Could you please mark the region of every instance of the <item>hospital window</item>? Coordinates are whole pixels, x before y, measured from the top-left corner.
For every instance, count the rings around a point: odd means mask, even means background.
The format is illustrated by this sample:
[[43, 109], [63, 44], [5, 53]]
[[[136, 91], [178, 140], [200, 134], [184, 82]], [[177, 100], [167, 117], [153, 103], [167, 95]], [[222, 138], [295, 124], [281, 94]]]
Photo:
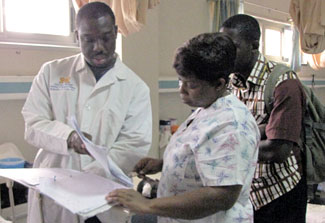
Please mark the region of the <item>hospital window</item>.
[[259, 20], [261, 27], [261, 32], [260, 51], [269, 59], [277, 62], [288, 63], [290, 62], [292, 50], [292, 37], [293, 33], [289, 24], [280, 23], [264, 20]]
[[0, 41], [2, 42], [32, 44], [44, 44], [57, 45], [76, 46], [77, 44], [74, 35], [74, 20], [75, 14], [71, 0], [13, 0], [0, 0]]

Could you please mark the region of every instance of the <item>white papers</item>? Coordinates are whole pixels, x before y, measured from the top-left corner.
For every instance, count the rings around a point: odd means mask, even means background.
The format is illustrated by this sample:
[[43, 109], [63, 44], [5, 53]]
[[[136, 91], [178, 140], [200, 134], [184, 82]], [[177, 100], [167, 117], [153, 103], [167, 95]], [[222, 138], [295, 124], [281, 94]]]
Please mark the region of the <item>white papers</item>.
[[68, 176], [54, 180], [53, 178], [40, 178], [40, 183], [39, 188], [41, 193], [44, 194], [53, 199], [59, 204], [69, 209], [73, 213], [77, 213], [80, 215], [85, 216], [89, 212], [97, 209], [102, 207], [106, 205], [108, 210], [110, 207], [104, 197], [111, 191], [118, 188], [125, 188], [125, 187], [112, 181], [106, 179], [93, 174], [78, 172], [77, 173], [73, 172]]
[[[13, 169], [0, 169], [0, 176], [7, 178], [22, 184], [30, 188], [36, 188], [36, 187], [39, 183], [39, 178], [41, 177], [45, 177], [54, 176], [54, 174], [50, 172], [46, 169], [39, 169], [41, 170], [33, 169], [26, 169], [17, 168]], [[25, 170], [30, 170], [28, 171]]]
[[126, 175], [124, 173], [109, 156], [107, 156], [107, 149], [104, 147], [96, 145], [86, 138], [82, 133], [74, 116], [68, 117], [70, 125], [74, 128], [81, 139], [85, 145], [87, 150], [102, 166], [109, 176], [110, 176], [117, 181], [120, 182], [126, 186], [131, 187], [133, 187], [133, 183], [131, 178], [130, 178]]
[[56, 201], [60, 205], [71, 211], [72, 213], [77, 214], [85, 218], [93, 216], [112, 207], [106, 203], [105, 196], [110, 192], [119, 188], [126, 188], [126, 187], [110, 180], [96, 175], [68, 169], [48, 168], [32, 168], [30, 169], [0, 169], [0, 176], [5, 177], [20, 183], [30, 188], [33, 188], [40, 191], [40, 193], [49, 197]]

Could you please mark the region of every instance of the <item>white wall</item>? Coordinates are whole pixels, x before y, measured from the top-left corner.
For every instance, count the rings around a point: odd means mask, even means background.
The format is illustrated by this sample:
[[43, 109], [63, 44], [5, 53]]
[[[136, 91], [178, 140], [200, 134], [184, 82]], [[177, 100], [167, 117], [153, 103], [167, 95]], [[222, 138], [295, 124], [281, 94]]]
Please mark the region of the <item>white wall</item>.
[[[123, 39], [123, 61], [141, 77], [149, 86], [151, 90], [152, 105], [153, 107], [154, 127], [153, 148], [149, 154], [153, 156], [158, 156], [157, 146], [158, 142], [158, 97], [159, 53], [158, 23], [159, 7], [149, 11], [147, 24], [140, 32]], [[0, 80], [2, 76], [32, 76], [36, 75], [42, 64], [47, 61], [75, 54], [78, 50], [74, 49], [42, 48], [35, 48], [24, 46], [4, 45], [0, 45]], [[20, 149], [28, 161], [33, 161], [38, 148], [34, 148], [25, 142], [24, 137], [24, 122], [21, 114], [21, 110], [25, 100], [0, 100], [0, 144], [7, 142], [14, 142]]]
[[153, 114], [153, 141], [152, 148], [150, 152], [150, 156], [158, 157], [158, 152], [157, 148], [158, 142], [158, 128], [159, 130], [158, 121], [158, 106], [159, 102], [158, 91], [159, 61], [158, 53], [159, 53], [158, 35], [159, 31], [159, 23], [158, 18], [159, 8], [157, 7], [153, 9], [148, 11], [147, 24], [140, 32], [132, 34], [127, 37], [122, 39], [122, 49], [123, 61], [145, 81], [149, 85], [151, 93], [151, 98]]
[[[162, 79], [168, 78], [177, 80], [177, 76], [175, 71], [172, 66], [175, 50], [179, 47], [186, 41], [198, 34], [206, 32], [209, 32], [209, 10], [207, 0], [163, 0], [159, 7], [159, 77]], [[172, 93], [159, 93], [159, 118], [165, 120], [171, 118], [176, 118], [179, 124], [185, 120], [191, 112], [191, 108], [181, 102], [177, 91]]]
[[163, 0], [159, 6], [159, 66], [160, 76], [170, 76], [175, 77], [176, 73], [172, 67], [173, 58], [176, 48], [192, 37], [198, 34], [209, 31], [209, 17], [208, 4], [206, 0]]
[[[290, 9], [290, 0], [271, 0], [273, 1], [265, 0], [245, 0], [245, 13], [247, 13], [258, 17], [262, 17], [268, 19], [280, 22], [282, 22], [290, 24], [289, 19], [290, 21], [289, 7]], [[305, 65], [307, 66], [302, 66], [300, 73], [299, 71], [299, 76], [303, 78], [311, 78], [314, 73], [316, 79], [324, 79], [325, 77], [325, 70], [318, 70], [318, 71], [311, 69], [309, 65]]]
[[[0, 45], [0, 78], [3, 76], [32, 76], [36, 74], [42, 64], [46, 61], [71, 55], [79, 51], [75, 49], [63, 49], [59, 50], [48, 48], [33, 48], [25, 46], [8, 46]], [[37, 151], [37, 149], [26, 143], [24, 139], [24, 122], [21, 114], [21, 110], [25, 100], [0, 100], [0, 144], [7, 142], [13, 142], [22, 152], [25, 158], [29, 161], [32, 162]]]
[[[132, 69], [147, 83], [151, 90], [151, 94], [153, 110], [154, 124], [153, 145], [158, 145], [158, 139], [158, 76], [159, 72], [158, 45], [158, 13], [159, 7], [148, 12], [148, 23], [140, 32], [123, 39], [123, 61]], [[32, 76], [36, 75], [42, 64], [47, 61], [54, 59], [72, 55], [80, 51], [75, 49], [66, 49], [34, 48], [23, 46], [6, 46], [0, 45], [0, 80], [2, 76]], [[26, 143], [24, 139], [24, 123], [21, 111], [25, 100], [0, 100], [0, 144], [7, 142], [14, 142], [20, 149], [28, 161], [33, 161], [37, 151], [37, 149]], [[158, 156], [158, 152], [155, 146], [153, 148], [150, 153], [151, 156]]]
[[[209, 8], [206, 0], [180, 0], [176, 1], [170, 0], [163, 0], [160, 6], [159, 19], [159, 38], [160, 36], [159, 45], [159, 72], [160, 78], [170, 77], [171, 78], [176, 77], [176, 74], [172, 67], [173, 56], [175, 49], [181, 45], [185, 41], [197, 34], [209, 31]], [[245, 0], [244, 9], [246, 13], [276, 21], [288, 23], [290, 17], [289, 10], [290, 0]], [[160, 119], [177, 118], [180, 123], [191, 113], [191, 108], [183, 104], [180, 100], [177, 92], [173, 93], [159, 93], [159, 115]], [[312, 74], [315, 74], [315, 79], [325, 79], [325, 70], [316, 71], [307, 66], [303, 66], [298, 74], [302, 78], [311, 79]], [[320, 98], [323, 103], [325, 103], [325, 87], [316, 88], [315, 92]]]
[[271, 0], [273, 1], [265, 0], [245, 0], [244, 3], [244, 11], [249, 14], [269, 19], [287, 23], [288, 22], [290, 17], [289, 14], [289, 10], [290, 0]]
[[[175, 49], [185, 41], [197, 34], [208, 31], [209, 24], [208, 5], [206, 0], [164, 0], [155, 8], [148, 11], [146, 26], [139, 32], [131, 35], [123, 39], [123, 61], [141, 77], [149, 86], [151, 90], [154, 123], [153, 128], [153, 144], [150, 156], [158, 156], [158, 139], [159, 119], [172, 117], [177, 118], [181, 123], [190, 112], [191, 109], [181, 103], [179, 99], [178, 93], [160, 94], [160, 98], [158, 91], [158, 81], [159, 77], [166, 76], [176, 78], [176, 74], [172, 68], [173, 57]], [[36, 49], [27, 47], [7, 46], [6, 47], [0, 46], [0, 76], [21, 75], [25, 76], [37, 74], [40, 67], [46, 61], [71, 55], [77, 52], [74, 50], [69, 50], [42, 48]], [[29, 161], [32, 161], [36, 153], [37, 149], [27, 144], [23, 139], [24, 127], [24, 123], [20, 112], [24, 102], [23, 100], [9, 100], [7, 101], [0, 101], [0, 143], [11, 141], [15, 143], [22, 151]]]
[[[290, 13], [289, 15], [290, 0], [271, 0], [273, 1], [265, 0], [245, 0], [245, 13], [264, 18], [274, 20], [280, 22], [289, 23]], [[315, 80], [320, 79], [325, 79], [325, 69], [321, 70], [314, 70], [308, 65], [303, 65], [298, 73], [298, 74], [301, 79], [305, 79], [310, 80], [314, 74]], [[325, 87], [318, 87], [315, 91], [321, 101], [325, 104]]]
[[140, 74], [144, 74], [144, 79], [150, 84], [153, 109], [154, 125], [154, 136], [152, 149], [150, 155], [157, 156], [160, 154], [158, 150], [158, 138], [159, 119], [177, 118], [180, 123], [190, 114], [191, 109], [180, 101], [178, 92], [170, 93], [162, 93], [158, 94], [158, 79], [162, 77], [167, 77], [176, 79], [176, 73], [172, 67], [172, 63], [175, 49], [187, 40], [196, 35], [203, 32], [208, 32], [209, 24], [208, 5], [206, 0], [164, 0], [155, 8], [149, 11], [147, 19], [147, 24], [141, 32], [133, 34], [123, 39], [123, 60], [135, 71]]
[[33, 160], [37, 150], [33, 147], [27, 144], [24, 140], [23, 129], [24, 131], [24, 122], [20, 112], [22, 108], [24, 101], [22, 100], [9, 100], [7, 101], [0, 101], [0, 115], [1, 113], [0, 120], [0, 144], [7, 142], [12, 142], [17, 145], [17, 146], [21, 151], [26, 159], [31, 162]]
[[[146, 26], [139, 32], [123, 38], [123, 61], [141, 77], [150, 86], [153, 111], [154, 125], [153, 144], [150, 156], [158, 156], [158, 119], [177, 118], [179, 123], [183, 121], [189, 114], [192, 109], [182, 103], [177, 92], [169, 93], [158, 93], [158, 79], [166, 77], [176, 79], [176, 74], [172, 67], [173, 56], [176, 48], [189, 39], [197, 34], [209, 31], [209, 10], [207, 0], [162, 0], [157, 7], [148, 11]], [[76, 50], [51, 49], [47, 48], [43, 49], [36, 49], [25, 47], [13, 47], [15, 46], [4, 47], [0, 45], [0, 76], [17, 75], [35, 75], [38, 71], [41, 65], [46, 61], [71, 55], [76, 53]], [[17, 144], [28, 159], [32, 161], [37, 149], [30, 146], [23, 140], [24, 124], [20, 112], [24, 102], [23, 100], [16, 100], [12, 101], [0, 101], [0, 143], [11, 141]], [[247, 12], [254, 13], [261, 13], [269, 18], [286, 20], [287, 16], [284, 12], [288, 11], [289, 4], [289, 0], [276, 0], [272, 1], [266, 0], [246, 0], [252, 4], [249, 7], [245, 5]], [[307, 75], [314, 73], [319, 75], [323, 75], [324, 71], [316, 72], [305, 67], [303, 73]], [[325, 99], [325, 94], [323, 89], [318, 89], [317, 93]], [[263, 4], [262, 8], [254, 5], [255, 4]], [[273, 7], [275, 11], [269, 10], [268, 7]]]

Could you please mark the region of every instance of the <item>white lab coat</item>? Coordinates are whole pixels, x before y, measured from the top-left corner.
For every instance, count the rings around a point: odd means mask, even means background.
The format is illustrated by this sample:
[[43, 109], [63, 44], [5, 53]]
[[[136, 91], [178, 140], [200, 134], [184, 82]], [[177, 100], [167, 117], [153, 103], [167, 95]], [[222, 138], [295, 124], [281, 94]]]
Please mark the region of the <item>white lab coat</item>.
[[[34, 162], [34, 168], [69, 168], [84, 171], [88, 171], [99, 175], [106, 176], [106, 174], [97, 161], [93, 160], [90, 156], [77, 154], [72, 150], [67, 148], [67, 138], [73, 129], [67, 124], [67, 117], [74, 114], [82, 131], [91, 134], [93, 143], [110, 149], [107, 153], [125, 173], [129, 173], [140, 158], [147, 155], [151, 144], [152, 136], [152, 118], [149, 88], [140, 78], [117, 58], [115, 65], [96, 83], [94, 75], [86, 64], [82, 53], [74, 56], [49, 62], [43, 65], [39, 73], [35, 78], [22, 112], [25, 120], [25, 139], [33, 146], [40, 148]], [[28, 223], [40, 223], [43, 214], [46, 223], [71, 223], [80, 222], [77, 216], [55, 204], [52, 200], [42, 196], [42, 212], [40, 212], [39, 200], [34, 190], [29, 192]]]

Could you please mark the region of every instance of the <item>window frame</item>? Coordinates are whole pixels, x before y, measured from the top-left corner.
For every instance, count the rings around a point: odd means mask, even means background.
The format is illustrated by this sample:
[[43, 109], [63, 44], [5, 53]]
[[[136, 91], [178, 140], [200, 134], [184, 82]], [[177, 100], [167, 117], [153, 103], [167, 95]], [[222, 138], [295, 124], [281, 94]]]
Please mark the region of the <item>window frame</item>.
[[69, 10], [70, 18], [70, 36], [53, 35], [45, 34], [24, 33], [10, 32], [5, 30], [5, 21], [4, 12], [5, 0], [0, 0], [0, 44], [21, 45], [27, 45], [48, 46], [73, 47], [71, 48], [79, 47], [74, 33], [75, 27], [74, 20], [75, 22], [75, 12], [72, 0], [66, 0], [70, 2], [69, 3], [70, 12]]
[[[291, 58], [284, 58], [283, 53], [284, 47], [283, 49], [284, 37], [284, 31], [287, 30], [292, 30], [290, 24], [288, 23], [284, 23], [276, 21], [266, 19], [257, 17], [259, 18], [255, 18], [257, 19], [260, 25], [261, 35], [261, 41], [260, 39], [261, 49], [262, 53], [270, 60], [277, 62], [289, 64]], [[281, 35], [280, 36], [280, 56], [274, 56], [266, 55], [265, 52], [266, 52], [265, 45], [265, 31], [266, 29], [270, 29], [278, 31], [280, 31]]]

